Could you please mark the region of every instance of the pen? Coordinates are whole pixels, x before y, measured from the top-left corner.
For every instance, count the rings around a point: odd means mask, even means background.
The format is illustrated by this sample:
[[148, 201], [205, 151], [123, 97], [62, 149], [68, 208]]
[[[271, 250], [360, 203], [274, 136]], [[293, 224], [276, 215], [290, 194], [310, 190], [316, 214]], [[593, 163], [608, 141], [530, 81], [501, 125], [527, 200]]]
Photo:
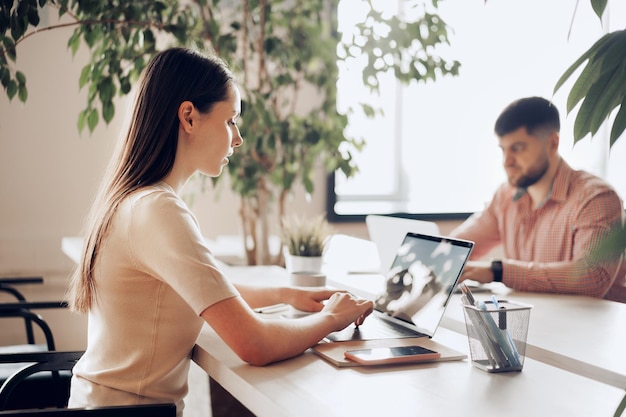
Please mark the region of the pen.
[[288, 304], [280, 303], [281, 304], [277, 304], [254, 309], [255, 312], [262, 314], [268, 314], [277, 313], [284, 310], [288, 308], [289, 306]]
[[507, 314], [505, 306], [500, 306], [496, 296], [492, 294], [491, 299], [496, 309], [500, 310], [498, 314], [498, 327], [502, 333], [505, 339], [508, 344], [508, 349], [513, 357], [512, 357], [514, 365], [519, 366], [521, 365], [521, 359], [518, 352], [514, 342], [510, 334], [507, 329]]
[[470, 290], [465, 284], [466, 283], [461, 283], [459, 287], [461, 289], [462, 293], [466, 295], [467, 298], [471, 305], [475, 305], [475, 300]]

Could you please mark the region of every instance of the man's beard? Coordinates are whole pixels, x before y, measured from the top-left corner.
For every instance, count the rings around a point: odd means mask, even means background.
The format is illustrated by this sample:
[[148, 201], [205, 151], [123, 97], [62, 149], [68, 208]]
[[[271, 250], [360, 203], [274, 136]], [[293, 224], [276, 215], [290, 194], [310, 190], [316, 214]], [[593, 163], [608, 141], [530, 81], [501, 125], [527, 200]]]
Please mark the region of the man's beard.
[[522, 175], [514, 182], [510, 177], [509, 180], [510, 184], [519, 188], [527, 188], [532, 185], [536, 183], [545, 175], [549, 168], [548, 159], [544, 157], [542, 160], [529, 169], [527, 173]]

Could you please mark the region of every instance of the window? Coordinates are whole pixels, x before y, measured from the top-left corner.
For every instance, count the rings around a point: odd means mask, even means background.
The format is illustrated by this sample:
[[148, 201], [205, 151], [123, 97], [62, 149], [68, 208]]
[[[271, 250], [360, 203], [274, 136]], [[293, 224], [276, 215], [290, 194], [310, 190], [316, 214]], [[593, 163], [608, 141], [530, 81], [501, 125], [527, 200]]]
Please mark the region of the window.
[[[572, 80], [553, 95], [554, 85], [566, 69], [604, 33], [626, 27], [626, 2], [611, 0], [603, 28], [588, 1], [553, 2], [542, 0], [490, 0], [486, 1], [448, 0], [439, 3], [438, 13], [450, 26], [450, 46], [437, 52], [446, 58], [459, 60], [462, 64], [459, 77], [444, 77], [433, 83], [405, 86], [398, 84], [391, 75], [386, 79], [380, 96], [373, 97], [361, 86], [358, 60], [340, 72], [338, 103], [340, 109], [351, 100], [367, 100], [384, 109], [384, 115], [371, 119], [359, 114], [351, 115], [347, 134], [365, 138], [366, 148], [355, 154], [360, 173], [349, 179], [337, 172], [329, 184], [329, 217], [336, 221], [358, 217], [366, 214], [409, 213], [418, 217], [457, 218], [482, 209], [505, 178], [493, 125], [500, 111], [514, 99], [537, 94], [552, 100], [561, 112], [561, 155], [574, 168], [585, 169], [608, 180], [623, 197], [626, 192], [626, 139], [620, 139], [609, 153], [608, 146], [609, 125], [593, 139], [588, 137], [573, 146], [573, 127], [575, 113], [567, 114], [565, 105]], [[344, 31], [359, 18], [358, 0], [341, 0], [338, 14], [340, 30]], [[375, 2], [377, 8], [384, 7], [392, 14], [408, 7], [409, 0]]]

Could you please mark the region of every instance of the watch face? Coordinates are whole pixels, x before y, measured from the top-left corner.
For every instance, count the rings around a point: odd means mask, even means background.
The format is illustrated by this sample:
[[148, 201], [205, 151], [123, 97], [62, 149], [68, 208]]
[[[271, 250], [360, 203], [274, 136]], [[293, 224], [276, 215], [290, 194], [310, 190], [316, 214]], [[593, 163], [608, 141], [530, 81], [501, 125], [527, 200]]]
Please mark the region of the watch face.
[[491, 265], [491, 269], [493, 273], [493, 281], [497, 282], [501, 282], [502, 280], [502, 272], [503, 270], [502, 261], [496, 260], [497, 261], [492, 261]]

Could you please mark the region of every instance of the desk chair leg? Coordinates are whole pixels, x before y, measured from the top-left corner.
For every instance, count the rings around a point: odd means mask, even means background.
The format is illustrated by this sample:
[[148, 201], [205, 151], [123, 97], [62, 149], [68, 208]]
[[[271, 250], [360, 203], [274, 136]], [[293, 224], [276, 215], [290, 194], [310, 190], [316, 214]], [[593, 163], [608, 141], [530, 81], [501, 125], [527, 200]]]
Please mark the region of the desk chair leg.
[[242, 417], [255, 417], [255, 415], [242, 404], [217, 382], [213, 378], [209, 377], [209, 382], [211, 402], [212, 417], [229, 417], [233, 416]]

